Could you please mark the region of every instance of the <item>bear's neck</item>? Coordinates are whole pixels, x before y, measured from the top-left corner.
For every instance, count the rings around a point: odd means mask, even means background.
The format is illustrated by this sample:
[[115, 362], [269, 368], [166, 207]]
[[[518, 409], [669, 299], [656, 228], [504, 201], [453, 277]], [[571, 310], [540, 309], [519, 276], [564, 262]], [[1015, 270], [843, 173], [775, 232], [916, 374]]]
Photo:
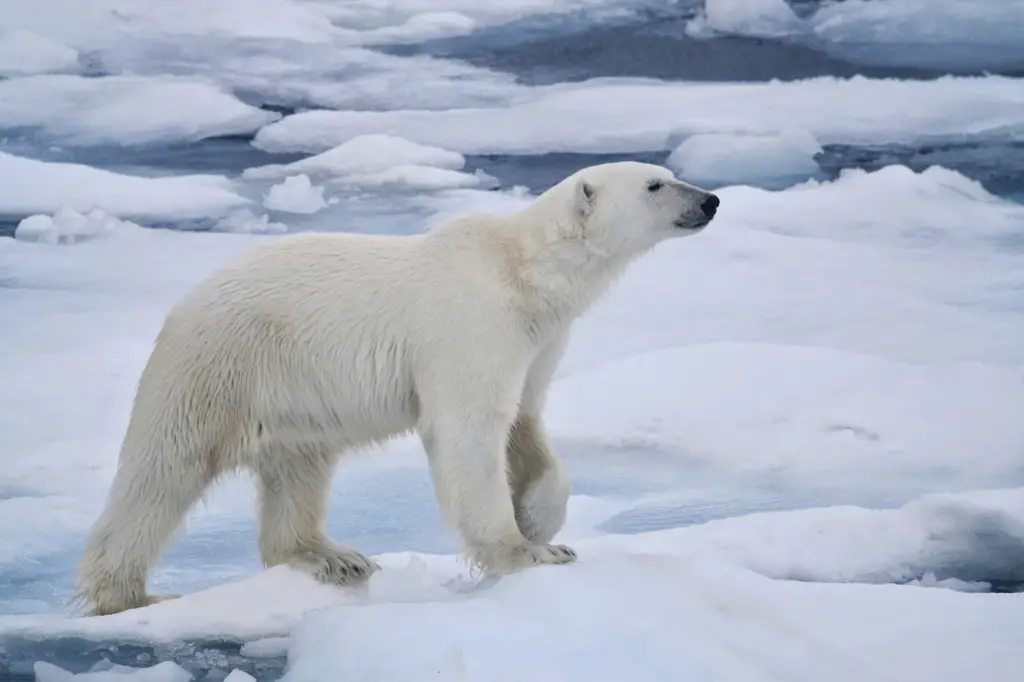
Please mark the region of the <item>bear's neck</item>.
[[602, 253], [594, 249], [583, 237], [582, 226], [568, 223], [535, 222], [521, 213], [507, 224], [507, 229], [515, 233], [508, 236], [511, 257], [510, 268], [514, 282], [522, 295], [522, 308], [540, 327], [555, 331], [566, 327], [583, 314], [604, 294], [632, 261], [634, 257]]

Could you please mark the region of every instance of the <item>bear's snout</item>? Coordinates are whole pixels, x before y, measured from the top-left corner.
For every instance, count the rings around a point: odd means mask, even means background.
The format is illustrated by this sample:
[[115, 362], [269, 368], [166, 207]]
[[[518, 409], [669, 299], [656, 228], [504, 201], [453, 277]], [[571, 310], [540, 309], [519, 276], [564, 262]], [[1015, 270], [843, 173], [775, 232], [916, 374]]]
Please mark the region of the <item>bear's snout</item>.
[[704, 215], [709, 219], [714, 217], [720, 204], [720, 200], [716, 195], [711, 194], [702, 202], [700, 208]]

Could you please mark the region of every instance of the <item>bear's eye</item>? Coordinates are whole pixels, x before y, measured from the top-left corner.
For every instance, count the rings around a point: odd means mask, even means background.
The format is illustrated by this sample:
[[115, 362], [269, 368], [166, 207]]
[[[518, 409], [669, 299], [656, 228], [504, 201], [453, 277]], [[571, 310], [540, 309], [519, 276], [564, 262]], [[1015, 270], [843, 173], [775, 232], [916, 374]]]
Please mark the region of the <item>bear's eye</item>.
[[661, 181], [651, 181], [647, 187], [648, 191], [653, 192], [657, 192], [663, 187], [664, 183]]

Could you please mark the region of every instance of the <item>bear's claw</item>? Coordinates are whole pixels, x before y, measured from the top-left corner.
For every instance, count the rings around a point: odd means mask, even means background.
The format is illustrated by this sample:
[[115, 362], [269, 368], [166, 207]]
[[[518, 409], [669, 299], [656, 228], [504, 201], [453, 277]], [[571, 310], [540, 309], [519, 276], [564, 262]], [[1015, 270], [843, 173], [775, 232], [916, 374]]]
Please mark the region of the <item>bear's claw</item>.
[[296, 568], [310, 574], [319, 582], [341, 586], [353, 586], [366, 582], [375, 571], [380, 570], [380, 566], [374, 561], [354, 550], [346, 548], [323, 547], [310, 550], [296, 556], [290, 563]]

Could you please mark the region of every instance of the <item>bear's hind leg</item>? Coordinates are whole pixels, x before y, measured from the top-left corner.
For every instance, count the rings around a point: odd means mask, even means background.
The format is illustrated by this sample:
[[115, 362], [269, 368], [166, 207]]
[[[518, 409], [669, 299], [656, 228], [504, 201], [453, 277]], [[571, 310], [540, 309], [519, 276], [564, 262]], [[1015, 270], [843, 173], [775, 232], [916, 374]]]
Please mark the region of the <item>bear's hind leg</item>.
[[257, 468], [260, 509], [259, 546], [262, 562], [268, 567], [287, 563], [325, 583], [346, 586], [365, 582], [379, 567], [376, 563], [357, 551], [327, 537], [324, 530], [335, 458], [327, 450], [312, 446], [286, 448], [278, 447], [265, 449], [260, 455]]
[[156, 597], [146, 594], [146, 583], [149, 570], [191, 507], [198, 501], [211, 479], [208, 469], [183, 457], [172, 463], [166, 460], [176, 453], [145, 452], [146, 456], [137, 457], [130, 454], [122, 457], [103, 512], [91, 530], [78, 571], [78, 585], [73, 599], [94, 605], [88, 615], [107, 615], [152, 604], [173, 596]]

